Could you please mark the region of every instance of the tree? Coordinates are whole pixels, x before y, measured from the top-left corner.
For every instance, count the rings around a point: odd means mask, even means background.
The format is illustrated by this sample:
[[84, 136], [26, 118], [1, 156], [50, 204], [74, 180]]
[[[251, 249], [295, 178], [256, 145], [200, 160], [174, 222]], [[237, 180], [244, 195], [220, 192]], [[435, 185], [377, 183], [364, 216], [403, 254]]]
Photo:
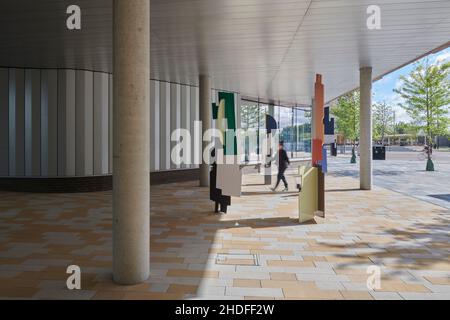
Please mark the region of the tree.
[[374, 121], [373, 126], [373, 135], [376, 140], [380, 140], [383, 144], [385, 136], [391, 132], [391, 125], [394, 117], [393, 114], [393, 108], [385, 102], [382, 103], [374, 104], [373, 121]]
[[[247, 134], [249, 129], [256, 130], [257, 134], [257, 152], [259, 155], [259, 132], [261, 124], [265, 123], [265, 110], [257, 104], [252, 104], [248, 105], [241, 105], [241, 127]], [[249, 161], [250, 154], [250, 141], [247, 135], [245, 138], [245, 162]]]
[[359, 138], [359, 129], [360, 107], [360, 95], [359, 91], [354, 91], [350, 93], [339, 98], [335, 104], [331, 107], [331, 112], [335, 118], [336, 124], [337, 133], [344, 135], [344, 137], [352, 142], [352, 157], [351, 162], [356, 164], [355, 146], [356, 142]]
[[263, 116], [258, 105], [243, 105], [241, 108], [241, 123], [242, 129], [246, 130], [251, 128], [255, 129], [258, 128], [259, 120], [258, 116]]
[[396, 133], [399, 134], [407, 134], [416, 135], [418, 131], [418, 127], [411, 123], [400, 122], [395, 125], [396, 127]]
[[393, 90], [403, 98], [404, 102], [399, 104], [409, 115], [415, 122], [419, 128], [425, 130], [428, 147], [428, 152], [427, 171], [434, 171], [434, 165], [431, 159], [432, 145], [433, 138], [437, 135], [441, 135], [448, 132], [449, 120], [448, 116], [450, 101], [450, 62], [439, 64], [429, 64], [427, 58], [424, 62], [419, 62], [407, 77], [401, 77], [402, 83], [401, 88]]

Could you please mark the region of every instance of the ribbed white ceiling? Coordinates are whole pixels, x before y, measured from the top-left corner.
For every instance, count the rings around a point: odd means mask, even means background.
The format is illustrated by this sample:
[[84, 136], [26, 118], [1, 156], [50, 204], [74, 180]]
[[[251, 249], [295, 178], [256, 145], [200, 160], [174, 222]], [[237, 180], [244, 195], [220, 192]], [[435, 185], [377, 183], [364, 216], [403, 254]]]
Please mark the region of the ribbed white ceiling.
[[[373, 66], [374, 76], [380, 76], [450, 41], [450, 0], [201, 0], [151, 0], [151, 40], [152, 78], [183, 83], [197, 84], [198, 73], [210, 73], [215, 88], [238, 91], [245, 95], [302, 104], [310, 103], [315, 72], [323, 74], [327, 101], [358, 86], [359, 66]], [[61, 0], [2, 0], [0, 4], [0, 66], [63, 67], [111, 71], [112, 51], [112, 0], [76, 0], [82, 11], [82, 30], [76, 32], [65, 29], [66, 7], [75, 2]], [[366, 24], [368, 5], [381, 6], [382, 30], [368, 30]]]

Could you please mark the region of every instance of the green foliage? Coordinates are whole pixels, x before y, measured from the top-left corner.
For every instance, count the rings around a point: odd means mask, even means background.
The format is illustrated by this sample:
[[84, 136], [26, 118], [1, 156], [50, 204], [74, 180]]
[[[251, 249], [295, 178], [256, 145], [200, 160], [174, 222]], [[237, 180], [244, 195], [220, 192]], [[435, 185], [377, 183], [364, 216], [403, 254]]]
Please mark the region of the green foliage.
[[411, 123], [400, 122], [395, 125], [395, 133], [398, 134], [406, 134], [417, 135], [417, 134], [420, 129], [415, 125]]
[[259, 121], [264, 121], [265, 114], [263, 109], [258, 107], [257, 103], [256, 105], [243, 105], [241, 108], [241, 125], [244, 130], [251, 128], [255, 129], [259, 127], [258, 126]]
[[409, 115], [412, 118], [419, 129], [423, 129], [427, 136], [428, 145], [432, 143], [432, 139], [437, 135], [444, 135], [448, 133], [449, 126], [450, 84], [449, 75], [450, 77], [450, 63], [429, 65], [427, 60], [424, 62], [419, 62], [407, 77], [400, 77], [403, 82], [400, 88], [393, 91], [397, 93], [403, 98], [404, 102], [399, 104]]
[[359, 91], [355, 91], [350, 93], [339, 98], [331, 109], [331, 114], [335, 117], [337, 133], [343, 134], [345, 138], [351, 140], [354, 144], [359, 138], [359, 130], [360, 108], [360, 95]]
[[385, 102], [382, 103], [374, 104], [373, 109], [373, 135], [376, 140], [384, 141], [385, 136], [392, 132], [394, 116], [393, 108]]

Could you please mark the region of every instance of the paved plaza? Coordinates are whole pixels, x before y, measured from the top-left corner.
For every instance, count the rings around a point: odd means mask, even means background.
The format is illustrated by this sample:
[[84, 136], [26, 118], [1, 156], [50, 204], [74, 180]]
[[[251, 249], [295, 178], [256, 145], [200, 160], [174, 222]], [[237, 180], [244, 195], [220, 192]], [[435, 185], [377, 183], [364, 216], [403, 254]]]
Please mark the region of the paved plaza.
[[[429, 172], [425, 171], [426, 165], [426, 160], [423, 160], [423, 155], [419, 152], [420, 148], [416, 147], [392, 147], [393, 151], [387, 151], [387, 157], [386, 161], [373, 161], [373, 167], [374, 183], [379, 186], [435, 204], [450, 209], [450, 151], [435, 151], [433, 155], [433, 159], [435, 166], [435, 172]], [[330, 158], [330, 174], [334, 176], [351, 176], [357, 178], [359, 174], [359, 164], [350, 164], [350, 155], [345, 155], [339, 154], [338, 158]]]
[[[348, 299], [450, 299], [450, 214], [448, 208], [425, 201], [405, 188], [395, 192], [395, 183], [402, 186], [396, 179], [407, 179], [411, 167], [402, 161], [401, 174], [376, 174], [384, 167], [398, 160], [375, 163], [375, 187], [373, 191], [359, 191], [359, 179], [336, 172], [348, 167], [343, 157], [331, 161], [331, 172], [326, 181], [326, 217], [302, 225], [298, 223], [298, 196], [294, 193], [270, 193], [267, 186], [262, 185], [263, 177], [254, 173], [244, 176], [244, 192], [242, 198], [233, 198], [228, 215], [218, 215], [211, 213], [213, 206], [208, 199], [208, 190], [196, 187], [197, 183], [172, 184], [152, 187], [151, 198], [151, 278], [143, 284], [123, 287], [112, 283], [112, 254], [111, 192], [60, 195], [38, 194], [0, 193], [0, 298], [51, 299]], [[81, 266], [82, 275], [82, 291], [70, 291], [66, 289], [66, 267], [73, 264]], [[367, 269], [371, 266], [379, 266], [381, 271], [381, 288], [372, 290], [367, 287]], [[415, 168], [421, 178], [410, 180], [409, 184], [422, 183], [426, 174]], [[441, 190], [436, 183], [430, 190], [442, 194], [449, 191]], [[380, 184], [381, 178], [388, 178], [386, 188]], [[390, 172], [400, 169], [392, 166]]]

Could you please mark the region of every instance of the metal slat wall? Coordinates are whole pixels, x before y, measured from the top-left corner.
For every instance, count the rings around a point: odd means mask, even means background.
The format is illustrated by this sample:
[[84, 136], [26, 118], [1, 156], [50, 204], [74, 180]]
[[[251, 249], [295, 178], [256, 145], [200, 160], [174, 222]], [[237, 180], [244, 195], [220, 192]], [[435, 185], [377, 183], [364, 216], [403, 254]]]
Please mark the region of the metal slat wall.
[[8, 90], [9, 86], [9, 70], [4, 68], [0, 69], [0, 176], [9, 176], [9, 94]]
[[26, 70], [25, 75], [25, 176], [41, 176], [41, 74], [40, 70], [33, 69], [31, 70]]
[[[179, 169], [194, 168], [199, 166], [188, 164], [177, 165], [171, 161], [171, 152], [178, 142], [171, 141], [171, 136], [174, 130], [181, 128], [189, 130], [192, 140], [194, 136], [194, 121], [199, 120], [199, 109], [198, 88], [188, 85], [151, 80], [151, 132], [150, 143], [151, 157], [152, 161], [151, 166], [151, 171], [162, 171]], [[194, 147], [192, 143], [191, 147]]]
[[[181, 127], [181, 85], [174, 83], [170, 83], [170, 110], [171, 114], [170, 121], [170, 134], [168, 138], [170, 142], [170, 150], [168, 156], [171, 158], [171, 153], [176, 144], [176, 142], [171, 141], [171, 136], [173, 132], [177, 129]], [[181, 167], [175, 163], [171, 160], [170, 169], [177, 169]]]
[[93, 175], [93, 73], [88, 71], [81, 71], [77, 70], [76, 75], [76, 125], [76, 176], [86, 176]]
[[161, 118], [160, 113], [160, 104], [161, 106], [160, 97], [161, 90], [160, 87], [160, 82], [151, 80], [151, 85], [150, 124], [150, 152], [151, 158], [150, 171], [160, 171], [160, 146], [161, 142], [159, 137], [161, 128], [160, 123]]
[[[190, 87], [190, 101], [191, 99], [190, 106], [190, 122], [191, 134], [193, 138], [194, 139], [196, 135], [195, 134], [195, 121], [199, 121], [199, 92], [198, 88], [194, 87]], [[198, 136], [199, 138], [197, 142], [199, 146], [203, 145], [202, 144], [201, 134], [199, 131]], [[198, 159], [201, 159], [201, 148], [200, 146], [198, 149]], [[189, 167], [194, 168], [198, 168], [199, 166], [194, 163]], [[194, 152], [196, 151], [193, 144], [192, 156], [195, 157]], [[193, 161], [195, 160], [193, 157]], [[194, 144], [194, 140], [191, 141], [193, 141]]]
[[57, 176], [58, 172], [58, 86], [58, 75], [57, 70], [42, 70], [41, 75], [41, 176]]
[[76, 78], [76, 74], [74, 70], [59, 70], [58, 73], [58, 176], [76, 176], [75, 155], [75, 118]]
[[[0, 68], [0, 177], [13, 176], [62, 177], [102, 175], [112, 174], [113, 168], [113, 155], [112, 151], [113, 133], [113, 76], [106, 73], [66, 69], [16, 69]], [[151, 80], [150, 129], [151, 172], [181, 169], [198, 168], [196, 164], [176, 165], [171, 161], [171, 150], [177, 143], [171, 141], [171, 133], [178, 128], [187, 129], [191, 135], [191, 157], [194, 161], [195, 121], [199, 121], [199, 87], [182, 84]], [[213, 101], [217, 100], [218, 90], [212, 90]], [[238, 109], [240, 99], [239, 95], [235, 95]], [[201, 157], [200, 147], [197, 155]]]
[[25, 172], [25, 69], [10, 69], [9, 72], [9, 146], [9, 176], [24, 176]]
[[109, 173], [109, 75], [104, 73], [94, 73], [93, 93], [94, 95], [94, 110], [93, 117], [94, 143], [93, 147], [94, 155], [93, 162], [94, 160], [94, 175], [105, 175]]
[[170, 134], [171, 132], [170, 128], [171, 120], [171, 105], [170, 101], [171, 97], [170, 88], [170, 83], [165, 82], [161, 82], [160, 85], [160, 136], [154, 138], [160, 140], [160, 171], [165, 170], [169, 170], [171, 165], [170, 156]]
[[106, 73], [79, 70], [59, 69], [38, 69], [0, 68], [0, 177], [59, 177], [105, 175], [112, 172], [111, 136], [112, 130], [111, 120], [112, 102], [111, 87], [112, 76]]
[[112, 74], [109, 74], [108, 79], [109, 77], [109, 91], [108, 98], [109, 96], [108, 107], [108, 115], [109, 127], [108, 131], [109, 133], [108, 137], [109, 151], [108, 162], [109, 166], [108, 171], [109, 174], [112, 174], [113, 170], [113, 78]]

